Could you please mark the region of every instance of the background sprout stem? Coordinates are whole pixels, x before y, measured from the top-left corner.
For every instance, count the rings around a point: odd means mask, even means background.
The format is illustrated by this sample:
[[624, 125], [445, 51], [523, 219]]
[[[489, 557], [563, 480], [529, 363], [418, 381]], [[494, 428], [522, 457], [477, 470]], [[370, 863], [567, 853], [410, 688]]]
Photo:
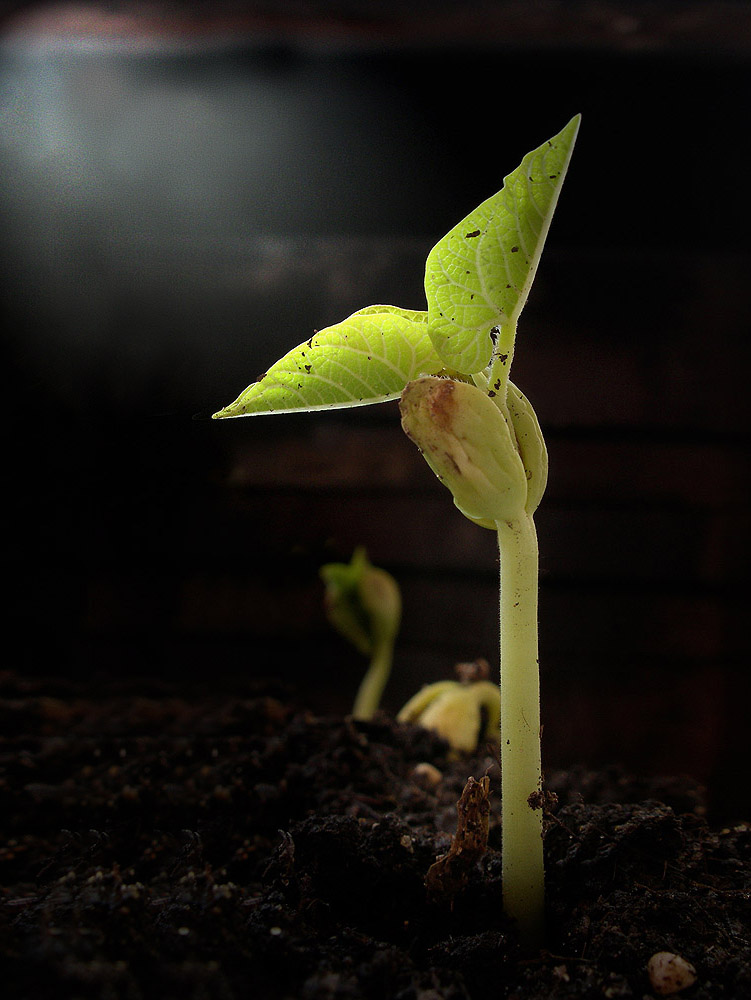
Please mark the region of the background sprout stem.
[[510, 522], [497, 522], [500, 557], [500, 644], [502, 831], [502, 862], [504, 910], [518, 922], [522, 943], [531, 949], [542, 942], [544, 931], [544, 881], [541, 796], [540, 706], [538, 640], [538, 547], [533, 517], [525, 512]]
[[355, 719], [367, 720], [372, 719], [379, 706], [383, 692], [391, 672], [393, 655], [393, 642], [381, 641], [373, 650], [369, 666], [359, 686], [353, 706], [352, 714]]

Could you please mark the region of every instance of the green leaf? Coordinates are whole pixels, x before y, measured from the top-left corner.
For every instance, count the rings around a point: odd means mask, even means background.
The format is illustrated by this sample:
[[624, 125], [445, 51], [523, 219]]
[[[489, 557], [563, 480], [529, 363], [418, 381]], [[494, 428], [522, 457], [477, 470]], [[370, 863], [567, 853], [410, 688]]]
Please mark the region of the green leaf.
[[289, 352], [240, 395], [237, 400], [213, 416], [223, 418], [273, 412], [279, 413], [363, 405], [397, 398], [406, 384], [421, 374], [435, 374], [444, 368], [427, 334], [427, 313], [390, 306], [369, 306], [355, 313], [340, 323], [317, 332], [307, 341]]
[[325, 585], [325, 607], [330, 623], [364, 655], [370, 655], [385, 642], [393, 642], [398, 631], [401, 609], [401, 595], [395, 579], [384, 570], [371, 564], [363, 547], [357, 547], [350, 563], [330, 563], [321, 567], [320, 575]]
[[389, 305], [378, 304], [364, 307], [354, 312], [350, 318], [357, 316], [381, 314], [387, 313], [403, 317], [415, 322], [428, 324], [428, 315], [427, 311], [412, 310], [404, 309], [400, 307]]
[[484, 202], [448, 233], [431, 251], [426, 262], [425, 286], [428, 304], [430, 336], [437, 352], [447, 365], [465, 373], [473, 374], [482, 370], [490, 363], [493, 346], [491, 331], [500, 328], [496, 351], [507, 355], [506, 371], [510, 363], [517, 319], [527, 299], [570, 159], [581, 118], [576, 115], [561, 132], [525, 156], [518, 168], [506, 177], [502, 189]]

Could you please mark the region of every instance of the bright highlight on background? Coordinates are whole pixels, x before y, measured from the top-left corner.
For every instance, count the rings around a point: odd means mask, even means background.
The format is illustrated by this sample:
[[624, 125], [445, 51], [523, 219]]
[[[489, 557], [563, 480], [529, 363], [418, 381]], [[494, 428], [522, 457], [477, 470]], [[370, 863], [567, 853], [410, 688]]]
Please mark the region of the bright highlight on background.
[[364, 232], [384, 232], [423, 211], [429, 194], [410, 166], [422, 161], [419, 136], [409, 131], [409, 99], [383, 116], [384, 81], [358, 78], [348, 61], [317, 57], [301, 48], [238, 34], [138, 34], [126, 15], [95, 20], [79, 11], [61, 19], [28, 16], [21, 28], [8, 27], [0, 41], [0, 304], [14, 316], [10, 336], [22, 337], [21, 350], [49, 372], [62, 396], [73, 401], [96, 384], [107, 397], [126, 406], [140, 396], [166, 398], [162, 386], [180, 372], [194, 405], [211, 386], [210, 361], [242, 347], [241, 362], [259, 370], [278, 353], [275, 339], [286, 322], [284, 314], [250, 316], [248, 297], [278, 280], [277, 261], [310, 257], [304, 242], [310, 237], [341, 238]]

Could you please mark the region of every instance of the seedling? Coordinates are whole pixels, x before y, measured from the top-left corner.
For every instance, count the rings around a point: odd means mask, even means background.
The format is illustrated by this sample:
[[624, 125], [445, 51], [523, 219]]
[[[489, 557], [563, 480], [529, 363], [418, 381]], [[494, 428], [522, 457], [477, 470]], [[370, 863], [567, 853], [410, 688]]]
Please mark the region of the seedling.
[[523, 940], [529, 948], [542, 941], [544, 906], [538, 644], [537, 624], [538, 550], [533, 518], [547, 481], [547, 452], [535, 412], [523, 393], [509, 379], [518, 319], [526, 302], [569, 163], [579, 125], [578, 115], [561, 132], [526, 155], [496, 194], [487, 199], [438, 242], [427, 257], [425, 279], [427, 311], [371, 305], [317, 334], [287, 354], [216, 416], [222, 418], [255, 414], [356, 406], [399, 398], [403, 428], [418, 446], [432, 469], [451, 491], [456, 505], [471, 521], [497, 532], [500, 554], [500, 594], [501, 790], [503, 894], [505, 911], [517, 920]]
[[473, 753], [483, 741], [499, 742], [500, 705], [499, 686], [488, 681], [489, 667], [486, 660], [479, 660], [474, 663], [458, 663], [455, 669], [460, 679], [439, 681], [425, 686], [406, 703], [397, 715], [397, 721], [414, 723], [437, 733], [449, 743], [455, 755]]
[[398, 585], [392, 576], [383, 569], [371, 565], [363, 548], [358, 548], [349, 564], [333, 563], [322, 566], [320, 574], [325, 584], [325, 606], [330, 623], [365, 656], [370, 657], [370, 664], [357, 692], [352, 712], [354, 719], [371, 720], [378, 707], [392, 668], [394, 644], [399, 627], [401, 612], [401, 597]]

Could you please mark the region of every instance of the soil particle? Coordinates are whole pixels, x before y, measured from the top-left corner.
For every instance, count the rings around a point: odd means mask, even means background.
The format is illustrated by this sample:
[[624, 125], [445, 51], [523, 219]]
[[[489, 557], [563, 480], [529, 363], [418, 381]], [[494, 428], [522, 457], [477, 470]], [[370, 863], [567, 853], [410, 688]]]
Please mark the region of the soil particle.
[[[546, 950], [532, 957], [521, 955], [514, 926], [501, 912], [500, 781], [491, 756], [454, 760], [440, 738], [381, 716], [371, 723], [311, 716], [277, 685], [220, 693], [139, 683], [96, 689], [57, 682], [32, 682], [0, 677], [0, 943], [7, 1000], [120, 1000], [230, 1000], [251, 995], [259, 1000], [455, 1000], [657, 996], [649, 959], [665, 951], [694, 967], [696, 980], [679, 993], [686, 1000], [751, 997], [751, 826], [713, 830], [704, 819], [701, 790], [688, 780], [636, 779], [614, 768], [601, 773], [577, 769], [550, 775], [544, 804], [548, 923]], [[470, 776], [479, 784], [487, 773], [491, 784], [487, 847], [463, 873], [462, 885], [450, 899], [431, 899], [424, 884], [431, 865], [449, 850], [457, 827], [457, 803]], [[435, 770], [429, 781], [418, 779], [426, 763]]]
[[673, 996], [691, 987], [696, 981], [696, 971], [694, 967], [679, 955], [668, 952], [659, 952], [651, 957], [647, 965], [647, 970], [652, 990], [659, 996]]

